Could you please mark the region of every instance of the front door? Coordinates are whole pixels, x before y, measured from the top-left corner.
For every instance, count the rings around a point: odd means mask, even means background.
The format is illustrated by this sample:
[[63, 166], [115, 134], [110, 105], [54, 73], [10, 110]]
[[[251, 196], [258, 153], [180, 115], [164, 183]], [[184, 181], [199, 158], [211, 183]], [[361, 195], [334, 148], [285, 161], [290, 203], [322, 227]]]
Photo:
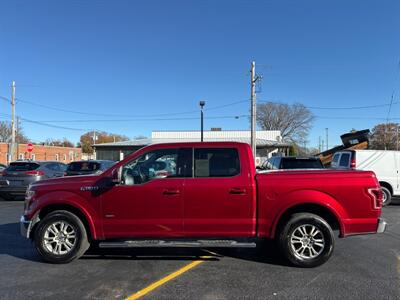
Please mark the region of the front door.
[[183, 160], [187, 151], [183, 149], [171, 149], [167, 148], [152, 151], [139, 156], [121, 167], [121, 183], [102, 193], [103, 229], [106, 238], [153, 237], [174, 237], [183, 235], [183, 186], [186, 169]]
[[190, 237], [247, 237], [254, 236], [256, 228], [256, 202], [254, 194], [255, 189], [252, 185], [253, 179], [250, 178], [250, 167], [246, 161], [241, 163], [239, 159], [239, 150], [235, 148], [195, 148], [193, 157], [194, 165], [194, 173], [192, 178], [187, 178], [185, 182], [184, 223], [185, 236]]

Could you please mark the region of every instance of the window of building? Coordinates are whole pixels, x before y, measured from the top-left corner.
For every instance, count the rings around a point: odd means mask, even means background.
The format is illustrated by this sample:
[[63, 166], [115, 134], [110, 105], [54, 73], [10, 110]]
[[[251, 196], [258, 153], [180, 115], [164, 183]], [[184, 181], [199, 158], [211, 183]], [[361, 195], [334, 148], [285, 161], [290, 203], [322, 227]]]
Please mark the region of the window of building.
[[240, 173], [240, 164], [239, 157], [237, 149], [231, 148], [200, 148], [194, 150], [194, 167], [195, 177], [229, 177], [237, 175]]
[[58, 161], [59, 161], [59, 154], [57, 154], [59, 153], [55, 154], [55, 160]]
[[18, 159], [19, 158], [20, 160], [24, 160], [25, 156], [24, 157], [24, 153], [19, 153]]
[[35, 154], [33, 153], [30, 154], [30, 159], [33, 160], [35, 160]]
[[66, 161], [67, 159], [67, 155], [65, 153], [63, 156], [63, 160]]

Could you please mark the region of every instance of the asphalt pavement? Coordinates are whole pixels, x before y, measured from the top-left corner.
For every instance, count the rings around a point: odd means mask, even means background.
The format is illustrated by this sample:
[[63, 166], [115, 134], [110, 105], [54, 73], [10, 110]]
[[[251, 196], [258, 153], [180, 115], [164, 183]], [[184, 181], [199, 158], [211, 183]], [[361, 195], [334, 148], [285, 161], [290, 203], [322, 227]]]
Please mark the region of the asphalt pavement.
[[81, 259], [67, 265], [54, 265], [41, 262], [30, 242], [19, 235], [19, 218], [22, 211], [23, 202], [0, 201], [0, 299], [123, 299], [130, 296], [143, 299], [364, 299], [400, 299], [400, 201], [383, 209], [383, 216], [390, 222], [386, 234], [358, 236], [336, 240], [336, 248], [332, 257], [326, 264], [314, 269], [303, 269], [290, 266], [281, 258], [273, 243], [267, 242], [255, 249], [250, 249], [213, 251], [190, 249], [146, 249], [122, 251], [93, 249]]

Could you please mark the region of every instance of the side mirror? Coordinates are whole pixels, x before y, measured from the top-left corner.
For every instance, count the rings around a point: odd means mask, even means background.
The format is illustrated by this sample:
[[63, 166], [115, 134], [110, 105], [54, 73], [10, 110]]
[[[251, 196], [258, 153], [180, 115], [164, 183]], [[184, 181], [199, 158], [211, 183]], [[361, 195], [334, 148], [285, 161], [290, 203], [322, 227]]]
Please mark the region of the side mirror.
[[112, 172], [112, 182], [115, 184], [119, 184], [121, 182], [122, 176], [122, 167], [121, 167], [114, 169]]

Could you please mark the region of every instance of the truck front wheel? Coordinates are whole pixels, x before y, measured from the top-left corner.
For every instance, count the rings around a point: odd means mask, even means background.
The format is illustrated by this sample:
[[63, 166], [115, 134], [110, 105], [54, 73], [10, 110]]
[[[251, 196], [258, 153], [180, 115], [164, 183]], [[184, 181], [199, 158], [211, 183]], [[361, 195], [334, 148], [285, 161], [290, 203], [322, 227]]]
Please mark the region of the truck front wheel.
[[89, 247], [89, 244], [85, 227], [81, 220], [71, 212], [62, 210], [58, 210], [49, 214], [40, 221], [34, 235], [34, 241], [36, 249], [43, 260], [52, 263], [68, 263], [82, 256]]
[[326, 221], [317, 215], [309, 213], [298, 213], [293, 215], [283, 227], [278, 237], [279, 246], [286, 258], [292, 263], [297, 266], [304, 267], [313, 267], [321, 265], [328, 260], [332, 253], [334, 248], [334, 237], [332, 229]]

